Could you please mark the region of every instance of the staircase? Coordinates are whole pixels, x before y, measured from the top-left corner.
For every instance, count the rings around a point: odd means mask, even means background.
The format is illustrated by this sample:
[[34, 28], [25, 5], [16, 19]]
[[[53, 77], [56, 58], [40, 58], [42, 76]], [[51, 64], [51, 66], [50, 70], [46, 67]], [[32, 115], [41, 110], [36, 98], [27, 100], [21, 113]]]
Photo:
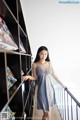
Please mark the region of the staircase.
[[[69, 88], [67, 88], [60, 82], [58, 82], [54, 80], [54, 86], [56, 101], [57, 104], [52, 107], [51, 110], [51, 120], [80, 120], [80, 103], [73, 95], [68, 89]], [[36, 89], [34, 89], [33, 89], [35, 85], [30, 85], [30, 90], [28, 91], [33, 91], [33, 92], [28, 92], [33, 94], [30, 96], [34, 96], [31, 98], [34, 98], [30, 101], [32, 101], [32, 105], [31, 103], [32, 106], [30, 110], [29, 109], [29, 114], [31, 110], [33, 110], [33, 114], [32, 114], [27, 115], [26, 113], [26, 120], [42, 120], [43, 112], [41, 110], [37, 110], [37, 87], [36, 85], [36, 88]], [[34, 83], [33, 81], [32, 83]], [[34, 91], [35, 90], [35, 94]]]
[[[60, 82], [61, 83], [56, 82], [54, 85], [55, 94], [57, 105], [53, 105], [55, 106], [51, 109], [51, 120], [80, 120], [80, 103], [72, 94], [68, 89], [69, 88], [67, 88]], [[42, 120], [43, 112], [41, 110], [37, 110], [37, 86], [36, 88], [34, 98], [33, 114], [33, 120]]]

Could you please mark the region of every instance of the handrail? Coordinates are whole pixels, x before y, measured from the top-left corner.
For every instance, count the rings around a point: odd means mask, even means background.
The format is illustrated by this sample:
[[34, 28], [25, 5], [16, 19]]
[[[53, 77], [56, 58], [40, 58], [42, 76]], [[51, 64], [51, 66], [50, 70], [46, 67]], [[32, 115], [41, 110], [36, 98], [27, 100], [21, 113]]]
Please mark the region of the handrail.
[[66, 88], [67, 89], [65, 89], [68, 93], [73, 99], [77, 104], [80, 108], [80, 102], [74, 97], [70, 91]]
[[59, 80], [55, 80], [65, 89], [67, 89], [67, 87]]
[[57, 81], [64, 89], [64, 91], [65, 89], [68, 93], [73, 99], [77, 104], [80, 108], [80, 103], [69, 90], [61, 81]]
[[79, 115], [80, 111], [80, 103], [75, 97], [69, 90], [68, 88], [64, 86], [64, 84], [59, 81], [56, 82], [59, 84], [55, 84], [58, 86], [56, 87], [61, 89], [56, 89], [55, 87], [55, 93], [57, 102], [57, 106], [59, 110], [60, 114], [62, 120], [73, 120], [74, 116], [75, 118], [75, 120], [79, 120], [80, 118], [80, 113]]

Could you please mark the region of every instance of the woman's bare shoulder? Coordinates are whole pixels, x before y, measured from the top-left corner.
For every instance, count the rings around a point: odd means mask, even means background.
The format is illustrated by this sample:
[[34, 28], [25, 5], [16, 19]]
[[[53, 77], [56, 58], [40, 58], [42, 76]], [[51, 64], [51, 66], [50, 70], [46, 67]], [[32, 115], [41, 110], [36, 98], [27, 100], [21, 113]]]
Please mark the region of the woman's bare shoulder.
[[36, 68], [37, 66], [36, 62], [35, 64], [34, 62], [32, 65], [32, 68]]

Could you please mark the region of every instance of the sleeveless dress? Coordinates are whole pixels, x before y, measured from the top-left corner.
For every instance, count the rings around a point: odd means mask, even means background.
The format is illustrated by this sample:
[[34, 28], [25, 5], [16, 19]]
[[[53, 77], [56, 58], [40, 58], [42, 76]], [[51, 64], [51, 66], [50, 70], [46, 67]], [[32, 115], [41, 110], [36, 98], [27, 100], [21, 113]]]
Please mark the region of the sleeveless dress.
[[38, 88], [37, 93], [37, 109], [41, 110], [42, 109], [44, 111], [50, 111], [51, 105], [52, 107], [55, 103], [56, 104], [55, 94], [54, 87], [53, 79], [54, 79], [52, 75], [52, 70], [51, 65], [49, 65], [49, 69], [47, 70], [43, 70], [37, 63], [36, 72], [38, 78], [37, 81]]

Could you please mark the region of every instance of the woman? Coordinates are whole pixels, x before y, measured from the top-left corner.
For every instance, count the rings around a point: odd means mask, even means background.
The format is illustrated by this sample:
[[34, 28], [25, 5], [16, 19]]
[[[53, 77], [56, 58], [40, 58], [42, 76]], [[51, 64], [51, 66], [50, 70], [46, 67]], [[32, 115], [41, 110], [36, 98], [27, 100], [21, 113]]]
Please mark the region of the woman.
[[42, 46], [38, 49], [37, 54], [35, 60], [32, 66], [32, 77], [31, 75], [23, 76], [22, 79], [25, 80], [37, 80], [38, 82], [37, 81], [38, 85], [37, 98], [37, 107], [40, 111], [42, 108], [43, 112], [43, 116], [42, 120], [50, 120], [51, 116], [51, 106], [53, 106], [56, 102], [55, 98], [55, 94], [53, 84], [54, 86], [53, 81], [53, 77], [59, 82], [60, 82], [54, 72], [50, 61], [49, 54], [47, 47], [43, 46]]

